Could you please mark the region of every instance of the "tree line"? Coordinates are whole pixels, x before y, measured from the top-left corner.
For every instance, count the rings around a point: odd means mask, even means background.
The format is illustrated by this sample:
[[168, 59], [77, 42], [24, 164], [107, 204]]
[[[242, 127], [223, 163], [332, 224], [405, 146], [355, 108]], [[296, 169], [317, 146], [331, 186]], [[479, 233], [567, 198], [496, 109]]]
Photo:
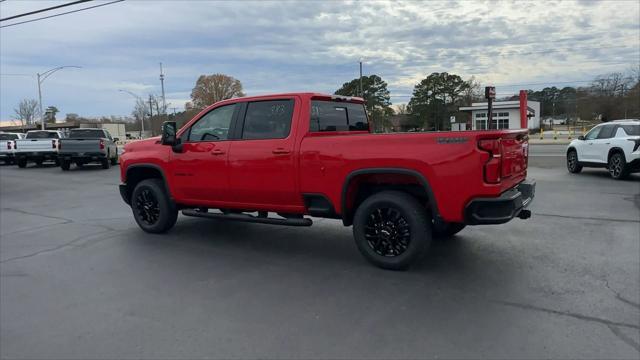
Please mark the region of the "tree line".
[[[465, 79], [458, 75], [445, 72], [433, 72], [415, 85], [408, 103], [392, 107], [391, 97], [387, 82], [375, 74], [353, 79], [342, 84], [334, 93], [338, 95], [363, 97], [372, 128], [376, 132], [415, 130], [419, 131], [448, 130], [453, 116], [459, 122], [465, 122], [469, 115], [461, 113], [458, 109], [471, 103], [484, 101], [483, 86], [473, 77]], [[529, 100], [539, 101], [541, 105], [541, 117], [559, 117], [571, 120], [604, 121], [622, 118], [640, 118], [640, 71], [631, 71], [627, 74], [613, 73], [598, 76], [585, 87], [546, 87], [541, 90], [527, 90]], [[185, 110], [168, 115], [159, 96], [150, 95], [148, 100], [138, 98], [131, 115], [135, 121], [127, 124], [127, 131], [139, 131], [141, 122], [145, 121], [145, 130], [151, 130], [153, 134], [159, 134], [162, 122], [169, 120], [175, 121], [181, 126], [210, 104], [227, 99], [245, 96], [241, 81], [231, 76], [223, 74], [200, 75], [191, 92], [191, 101], [185, 104]], [[37, 100], [24, 99], [15, 110], [15, 116], [23, 125], [35, 122], [39, 117]], [[54, 121], [58, 109], [51, 105], [46, 112], [45, 121]], [[67, 121], [79, 121], [96, 122], [93, 120], [80, 118], [75, 114], [67, 114]], [[517, 100], [519, 95], [515, 94], [497, 100]], [[101, 122], [113, 121], [113, 119], [104, 117]]]

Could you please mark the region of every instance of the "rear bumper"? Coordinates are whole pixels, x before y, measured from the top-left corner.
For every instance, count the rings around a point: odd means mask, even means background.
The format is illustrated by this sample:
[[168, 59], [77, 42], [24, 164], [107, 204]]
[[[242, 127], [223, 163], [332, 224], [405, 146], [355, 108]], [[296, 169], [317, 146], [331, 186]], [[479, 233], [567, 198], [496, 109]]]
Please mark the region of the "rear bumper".
[[536, 184], [534, 180], [526, 180], [513, 188], [506, 191], [496, 198], [477, 198], [469, 202], [465, 209], [465, 223], [470, 225], [491, 224], [500, 224], [508, 222], [515, 217], [519, 217], [525, 219], [530, 217], [530, 212], [524, 209], [530, 204], [534, 197]]
[[59, 158], [62, 159], [72, 161], [80, 161], [78, 160], [87, 161], [98, 161], [106, 158], [106, 153], [96, 152], [89, 152], [85, 153], [75, 152], [68, 152], [66, 153], [59, 153]]
[[57, 160], [58, 156], [57, 152], [53, 152], [53, 151], [48, 152], [44, 151], [46, 152], [25, 152], [15, 153], [15, 158], [19, 159], [34, 160]]

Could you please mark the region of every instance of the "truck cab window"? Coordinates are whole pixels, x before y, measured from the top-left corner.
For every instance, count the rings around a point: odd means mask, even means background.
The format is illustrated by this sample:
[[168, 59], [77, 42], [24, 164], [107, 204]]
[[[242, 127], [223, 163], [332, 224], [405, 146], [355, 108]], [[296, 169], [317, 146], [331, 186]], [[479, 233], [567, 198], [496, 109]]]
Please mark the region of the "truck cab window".
[[243, 130], [242, 139], [252, 140], [253, 139], [279, 139], [286, 138], [290, 132], [293, 110], [294, 100], [275, 100], [269, 101], [250, 102], [247, 107]]
[[230, 126], [237, 104], [232, 104], [213, 109], [213, 110], [203, 116], [190, 128], [188, 137], [187, 138], [189, 142], [208, 141], [214, 141], [227, 140]]
[[338, 131], [368, 131], [368, 122], [366, 112], [363, 104], [314, 100], [311, 102], [310, 129], [311, 132]]

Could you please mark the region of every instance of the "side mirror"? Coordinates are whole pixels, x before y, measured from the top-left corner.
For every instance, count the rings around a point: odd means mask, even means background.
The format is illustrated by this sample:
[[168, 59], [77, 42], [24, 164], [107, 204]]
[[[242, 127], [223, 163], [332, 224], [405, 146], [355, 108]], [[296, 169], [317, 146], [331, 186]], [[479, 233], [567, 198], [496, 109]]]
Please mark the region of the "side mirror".
[[578, 140], [585, 140], [585, 137], [582, 135], [578, 137]]
[[161, 144], [164, 145], [169, 145], [173, 146], [176, 142], [176, 138], [177, 128], [176, 122], [168, 121], [167, 121], [163, 123], [162, 128]]
[[118, 142], [119, 140], [120, 139], [116, 137], [112, 139], [114, 140], [112, 141]]

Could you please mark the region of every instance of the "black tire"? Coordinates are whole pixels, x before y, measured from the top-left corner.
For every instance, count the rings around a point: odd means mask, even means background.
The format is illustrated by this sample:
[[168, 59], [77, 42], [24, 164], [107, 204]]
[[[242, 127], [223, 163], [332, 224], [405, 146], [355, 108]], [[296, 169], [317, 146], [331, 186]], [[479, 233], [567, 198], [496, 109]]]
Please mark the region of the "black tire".
[[135, 220], [142, 230], [151, 233], [164, 233], [173, 227], [177, 220], [178, 212], [176, 207], [169, 197], [161, 179], [146, 179], [137, 184], [132, 194], [131, 201], [131, 206]]
[[64, 171], [68, 171], [70, 169], [71, 163], [70, 161], [66, 160], [62, 160], [60, 164], [61, 169]]
[[18, 159], [17, 162], [18, 167], [21, 168], [26, 168], [27, 164], [27, 160], [25, 159]]
[[112, 166], [111, 165], [108, 155], [109, 156], [107, 153], [107, 157], [101, 160], [101, 164], [103, 169], [108, 169]]
[[84, 166], [84, 162], [80, 161], [79, 161], [75, 162], [75, 163], [78, 168], [82, 168]]
[[453, 236], [462, 230], [467, 226], [461, 223], [455, 223], [438, 221], [434, 221], [432, 225], [432, 232], [434, 238], [443, 239], [449, 238]]
[[44, 161], [42, 160], [37, 160], [35, 161], [36, 165], [37, 166], [42, 166]]
[[577, 154], [578, 153], [574, 150], [570, 150], [567, 154], [567, 168], [570, 173], [579, 173], [582, 171], [583, 167], [579, 164]]
[[626, 159], [623, 153], [619, 152], [614, 152], [609, 158], [608, 164], [607, 168], [612, 178], [619, 180], [627, 178], [630, 172], [628, 167], [626, 163]]
[[404, 270], [421, 257], [431, 243], [432, 236], [431, 229], [431, 218], [425, 207], [418, 202], [416, 198], [406, 193], [398, 191], [384, 191], [375, 194], [364, 200], [358, 207], [354, 216], [353, 231], [356, 244], [362, 255], [370, 262], [384, 269], [399, 270]]

